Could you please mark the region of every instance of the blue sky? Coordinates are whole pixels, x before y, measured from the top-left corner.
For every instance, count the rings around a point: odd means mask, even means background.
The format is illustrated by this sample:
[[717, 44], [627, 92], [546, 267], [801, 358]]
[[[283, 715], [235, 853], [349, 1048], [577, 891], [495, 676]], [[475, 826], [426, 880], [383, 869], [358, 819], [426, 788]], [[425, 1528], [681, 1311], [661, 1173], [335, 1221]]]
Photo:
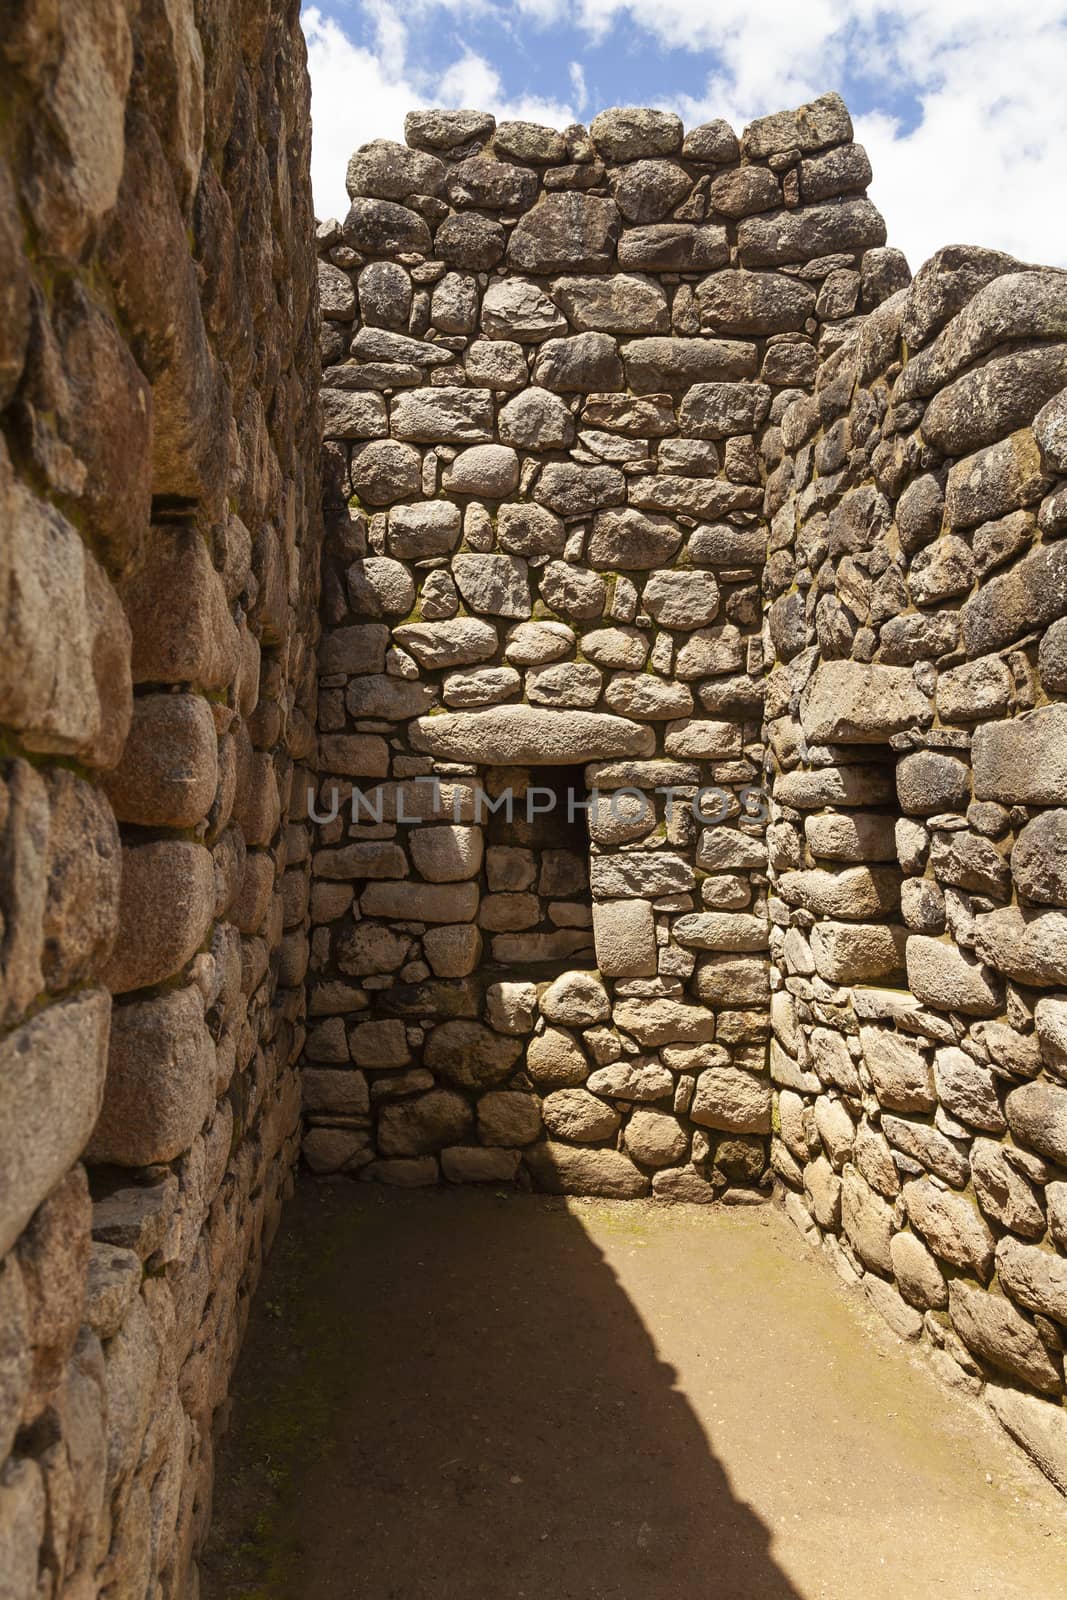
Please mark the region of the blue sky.
[[1067, 265], [1067, 4], [1033, 0], [1022, 16], [987, 0], [640, 0], [408, 0], [401, 10], [379, 0], [324, 0], [303, 9], [313, 87], [313, 176], [319, 215], [344, 215], [344, 167], [352, 149], [374, 137], [402, 138], [403, 112], [417, 105], [464, 105], [563, 126], [613, 104], [651, 104], [678, 110], [688, 126], [721, 115], [740, 129], [751, 117], [798, 104], [831, 88], [844, 94], [876, 171], [871, 193], [886, 215], [891, 241], [905, 250], [914, 269], [940, 244], [970, 242], [999, 246], [1028, 260]]

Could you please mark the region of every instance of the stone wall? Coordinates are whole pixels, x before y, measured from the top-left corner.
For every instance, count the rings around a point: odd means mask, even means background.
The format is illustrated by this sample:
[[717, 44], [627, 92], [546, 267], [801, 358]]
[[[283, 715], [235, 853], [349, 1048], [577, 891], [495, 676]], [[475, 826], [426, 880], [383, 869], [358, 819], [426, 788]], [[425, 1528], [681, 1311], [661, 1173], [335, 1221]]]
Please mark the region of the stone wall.
[[[846, 339], [853, 319], [908, 279], [864, 190], [871, 171], [840, 99], [832, 94], [799, 111], [759, 120], [739, 139], [722, 121], [689, 131], [665, 112], [613, 110], [563, 133], [465, 111], [412, 113], [405, 147], [380, 140], [357, 151], [348, 167], [349, 215], [319, 228], [327, 517], [309, 1010], [304, 1086], [310, 1166], [400, 1184], [492, 1179], [599, 1194], [748, 1199], [769, 1181], [768, 974], [761, 724], [763, 662], [760, 575], [767, 545], [761, 460], [789, 404], [812, 389], [818, 361]], [[568, 849], [540, 854], [517, 799], [514, 828], [499, 836], [487, 805], [541, 784], [549, 767], [582, 804]]]
[[943, 249], [820, 367], [813, 395], [795, 399], [763, 438], [770, 545], [765, 577], [769, 671], [766, 727], [773, 795], [769, 839], [773, 1038], [769, 1065], [777, 1093], [773, 1164], [792, 1214], [904, 1338], [925, 1340], [948, 1381], [986, 1395], [998, 1416], [1067, 1491], [1067, 1434], [1062, 1409], [1067, 1308], [1067, 554], [1067, 273], [1026, 266], [988, 250]]
[[0, 1592], [13, 1597], [195, 1597], [193, 1554], [211, 1504], [212, 1431], [298, 1143], [308, 845], [300, 764], [314, 752], [318, 483], [316, 307], [308, 161], [308, 88], [295, 4], [204, 0], [85, 0], [66, 5], [15, 0], [0, 39], [0, 1030]]

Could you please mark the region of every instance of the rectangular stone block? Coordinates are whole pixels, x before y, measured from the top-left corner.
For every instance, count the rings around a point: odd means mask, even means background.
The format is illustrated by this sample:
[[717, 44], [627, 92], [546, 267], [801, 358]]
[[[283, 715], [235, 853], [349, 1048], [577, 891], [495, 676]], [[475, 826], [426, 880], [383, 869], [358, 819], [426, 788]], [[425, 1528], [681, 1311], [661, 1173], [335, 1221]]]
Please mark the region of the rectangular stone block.
[[170, 1161], [190, 1148], [214, 1103], [215, 1050], [204, 1021], [204, 1001], [199, 989], [193, 986], [148, 1000], [114, 1008], [103, 1104], [86, 1153], [87, 1161], [138, 1167]]
[[643, 899], [596, 901], [593, 907], [593, 925], [597, 965], [602, 974], [613, 977], [638, 977], [655, 975], [657, 968], [657, 953], [654, 917], [650, 901]]
[[4, 1110], [0, 1122], [0, 1256], [7, 1253], [42, 1200], [81, 1154], [95, 1123], [104, 1089], [111, 1005], [107, 992], [94, 989], [53, 1005], [0, 1040], [0, 1084]]
[[1025, 715], [1004, 721], [987, 723], [976, 729], [972, 747], [974, 790], [977, 799], [997, 801], [1005, 805], [1067, 805], [1067, 704], [1058, 701]]
[[918, 689], [909, 668], [879, 666], [848, 660], [821, 662], [801, 697], [801, 724], [809, 742], [845, 743], [886, 742], [892, 734], [914, 727], [927, 728], [934, 712], [929, 698]]
[[364, 916], [399, 920], [438, 923], [457, 923], [472, 921], [478, 908], [479, 888], [473, 881], [454, 884], [428, 884], [412, 882], [381, 882], [369, 884], [360, 897], [360, 905]]

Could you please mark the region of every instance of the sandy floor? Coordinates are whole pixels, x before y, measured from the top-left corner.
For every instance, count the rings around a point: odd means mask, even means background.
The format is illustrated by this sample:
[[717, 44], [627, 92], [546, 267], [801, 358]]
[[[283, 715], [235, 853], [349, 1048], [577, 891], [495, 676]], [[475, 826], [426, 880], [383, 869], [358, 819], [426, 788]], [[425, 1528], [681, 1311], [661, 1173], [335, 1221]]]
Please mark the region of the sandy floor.
[[948, 1391], [808, 1249], [778, 1210], [721, 1211], [459, 1191], [400, 1193], [341, 1183], [305, 1185], [291, 1204], [258, 1296], [238, 1375], [232, 1427], [217, 1459], [216, 1520], [204, 1571], [203, 1600], [801, 1600], [1062, 1600], [1067, 1591], [1067, 1506], [970, 1399]]

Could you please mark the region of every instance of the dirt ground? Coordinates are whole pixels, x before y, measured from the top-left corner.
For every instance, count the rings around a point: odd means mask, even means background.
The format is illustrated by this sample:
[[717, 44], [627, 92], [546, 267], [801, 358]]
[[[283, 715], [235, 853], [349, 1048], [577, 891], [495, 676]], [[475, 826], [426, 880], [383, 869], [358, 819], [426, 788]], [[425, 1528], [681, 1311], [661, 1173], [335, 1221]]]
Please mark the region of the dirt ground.
[[203, 1571], [202, 1600], [901, 1600], [1062, 1600], [1067, 1591], [1067, 1506], [971, 1399], [948, 1390], [808, 1248], [774, 1207], [728, 1211], [453, 1190], [400, 1193], [346, 1183], [304, 1184], [290, 1205], [257, 1299], [237, 1378], [232, 1424], [217, 1461], [215, 1522]]

